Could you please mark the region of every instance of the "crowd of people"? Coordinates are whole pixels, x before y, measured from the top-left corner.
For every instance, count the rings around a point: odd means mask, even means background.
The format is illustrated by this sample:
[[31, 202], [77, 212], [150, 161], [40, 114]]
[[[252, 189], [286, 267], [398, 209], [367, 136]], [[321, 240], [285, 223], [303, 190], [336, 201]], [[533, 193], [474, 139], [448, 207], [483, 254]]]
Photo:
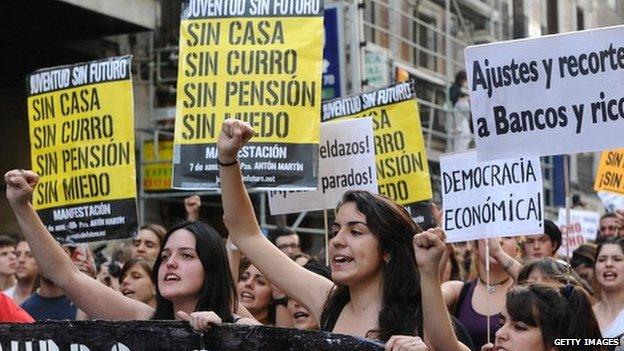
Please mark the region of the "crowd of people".
[[[386, 197], [363, 191], [348, 191], [336, 209], [330, 228], [328, 250], [329, 267], [302, 250], [299, 234], [281, 227], [267, 236], [262, 233], [243, 181], [236, 154], [254, 133], [248, 125], [235, 119], [225, 121], [217, 145], [224, 219], [228, 234], [227, 240], [199, 217], [201, 200], [197, 195], [186, 198], [187, 220], [166, 230], [158, 224], [145, 224], [127, 246], [129, 255], [115, 253], [102, 262], [85, 246], [60, 246], [40, 220], [29, 201], [39, 177], [31, 171], [13, 170], [5, 175], [7, 197], [24, 237], [0, 236], [0, 310], [0, 320], [7, 322], [95, 319], [122, 320], [187, 320], [194, 329], [205, 330], [218, 323], [260, 324], [310, 330], [320, 330], [379, 340], [390, 350], [569, 350], [554, 341], [563, 338], [620, 338], [624, 330], [624, 211], [603, 215], [595, 242], [581, 245], [571, 256], [570, 266], [556, 255], [563, 238], [558, 226], [546, 219], [543, 234], [447, 244], [445, 232], [439, 228], [421, 230], [405, 209]], [[607, 350], [602, 345], [591, 350]]]

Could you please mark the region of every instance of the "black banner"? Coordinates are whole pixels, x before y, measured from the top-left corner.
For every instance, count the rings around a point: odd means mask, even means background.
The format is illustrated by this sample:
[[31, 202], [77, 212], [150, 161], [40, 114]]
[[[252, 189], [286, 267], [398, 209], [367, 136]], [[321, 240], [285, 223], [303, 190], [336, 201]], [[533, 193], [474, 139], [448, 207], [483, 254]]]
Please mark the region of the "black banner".
[[370, 340], [343, 335], [317, 331], [310, 331], [262, 326], [253, 326], [226, 324], [213, 327], [210, 331], [202, 334], [191, 329], [187, 323], [166, 321], [63, 321], [61, 322], [40, 322], [32, 324], [0, 324], [0, 350], [23, 351], [133, 351], [139, 350], [160, 351], [232, 351], [247, 350], [251, 351], [284, 350], [310, 351], [314, 350], [347, 351], [383, 351], [383, 345]]
[[[295, 186], [307, 187], [311, 184], [316, 184], [316, 177], [318, 165], [318, 158], [310, 156], [318, 154], [318, 144], [256, 143], [250, 142], [244, 146], [238, 155], [245, 182], [254, 184], [255, 188], [278, 188], [282, 187], [291, 188]], [[174, 145], [174, 179], [173, 188], [209, 188], [214, 184], [219, 184], [216, 144], [184, 144], [182, 145]], [[196, 157], [203, 154], [202, 158]], [[204, 184], [199, 180], [205, 180]]]
[[138, 223], [136, 208], [136, 199], [127, 199], [95, 202], [66, 207], [67, 206], [39, 210], [38, 214], [48, 230], [61, 244], [68, 244], [107, 240], [123, 239], [135, 236], [137, 231]]

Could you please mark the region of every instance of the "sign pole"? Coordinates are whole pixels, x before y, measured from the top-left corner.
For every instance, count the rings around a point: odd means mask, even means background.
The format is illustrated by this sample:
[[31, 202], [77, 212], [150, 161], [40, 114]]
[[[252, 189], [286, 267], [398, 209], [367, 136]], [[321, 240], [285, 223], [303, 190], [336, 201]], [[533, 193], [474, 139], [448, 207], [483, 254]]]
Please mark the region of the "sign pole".
[[[489, 240], [492, 238], [486, 238], [484, 242], [485, 242], [485, 257], [486, 279], [486, 296], [488, 296], [490, 292], [490, 263], [489, 257], [490, 253], [489, 246]], [[490, 320], [489, 303], [490, 299], [488, 297], [486, 300], [486, 321], [487, 341], [490, 342], [491, 333], [490, 332], [490, 327], [491, 323]]]
[[324, 219], [324, 223], [325, 251], [325, 265], [329, 267], [329, 255], [328, 248], [329, 244], [328, 231], [328, 226], [327, 221], [328, 223], [327, 209], [325, 208], [323, 209]]
[[[564, 184], [565, 190], [566, 220], [566, 228], [570, 229], [570, 209], [571, 205], [570, 186], [569, 164], [569, 160], [570, 155], [566, 155], [564, 158]], [[570, 247], [569, 230], [566, 230], [566, 242], [567, 244], [566, 248], [567, 276], [566, 281], [568, 285], [570, 282], [571, 269], [570, 262]]]

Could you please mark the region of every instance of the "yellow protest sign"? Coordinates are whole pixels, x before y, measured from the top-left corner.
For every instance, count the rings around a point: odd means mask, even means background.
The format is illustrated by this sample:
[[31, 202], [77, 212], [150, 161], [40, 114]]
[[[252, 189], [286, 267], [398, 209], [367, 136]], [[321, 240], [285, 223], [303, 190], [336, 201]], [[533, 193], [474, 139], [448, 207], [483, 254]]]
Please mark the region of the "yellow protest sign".
[[142, 173], [143, 189], [147, 191], [154, 191], [171, 190], [171, 182], [172, 170], [171, 165], [173, 153], [173, 141], [160, 141], [156, 144], [150, 140], [144, 142], [142, 151], [144, 164], [143, 165]]
[[595, 191], [604, 191], [622, 194], [624, 194], [624, 148], [615, 150], [601, 152], [600, 164], [596, 175], [594, 187]]
[[36, 71], [27, 77], [29, 130], [30, 136], [32, 169], [41, 177], [33, 196], [33, 205], [49, 230], [60, 242], [69, 243], [123, 238], [132, 236], [137, 228], [134, 138], [133, 101], [131, 75], [131, 56], [123, 56], [71, 65], [48, 68]]
[[379, 193], [386, 195], [403, 206], [432, 198], [432, 193], [428, 165], [416, 99], [412, 82], [407, 82], [353, 96], [331, 100], [323, 103], [323, 121], [368, 117], [373, 117], [377, 174]]
[[218, 188], [217, 152], [215, 144], [223, 122], [226, 118], [234, 118], [248, 122], [255, 130], [254, 139], [244, 147], [239, 156], [246, 183], [254, 187], [313, 188], [317, 186], [316, 170], [320, 124], [323, 11], [322, 1], [316, 0], [289, 2], [278, 0], [268, 0], [253, 2], [216, 2], [211, 6], [202, 6], [200, 1], [184, 1], [182, 8], [174, 148], [173, 188], [202, 189]]

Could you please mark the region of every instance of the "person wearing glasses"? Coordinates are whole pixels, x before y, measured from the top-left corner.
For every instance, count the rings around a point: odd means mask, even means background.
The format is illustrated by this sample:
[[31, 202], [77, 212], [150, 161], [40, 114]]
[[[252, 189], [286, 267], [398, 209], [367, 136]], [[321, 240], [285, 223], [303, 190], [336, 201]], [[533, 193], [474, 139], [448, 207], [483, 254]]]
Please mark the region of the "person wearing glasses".
[[280, 227], [270, 232], [269, 236], [271, 241], [283, 252], [287, 254], [288, 256], [293, 257], [298, 254], [302, 254], [301, 247], [301, 241], [299, 235], [294, 231], [284, 228]]

